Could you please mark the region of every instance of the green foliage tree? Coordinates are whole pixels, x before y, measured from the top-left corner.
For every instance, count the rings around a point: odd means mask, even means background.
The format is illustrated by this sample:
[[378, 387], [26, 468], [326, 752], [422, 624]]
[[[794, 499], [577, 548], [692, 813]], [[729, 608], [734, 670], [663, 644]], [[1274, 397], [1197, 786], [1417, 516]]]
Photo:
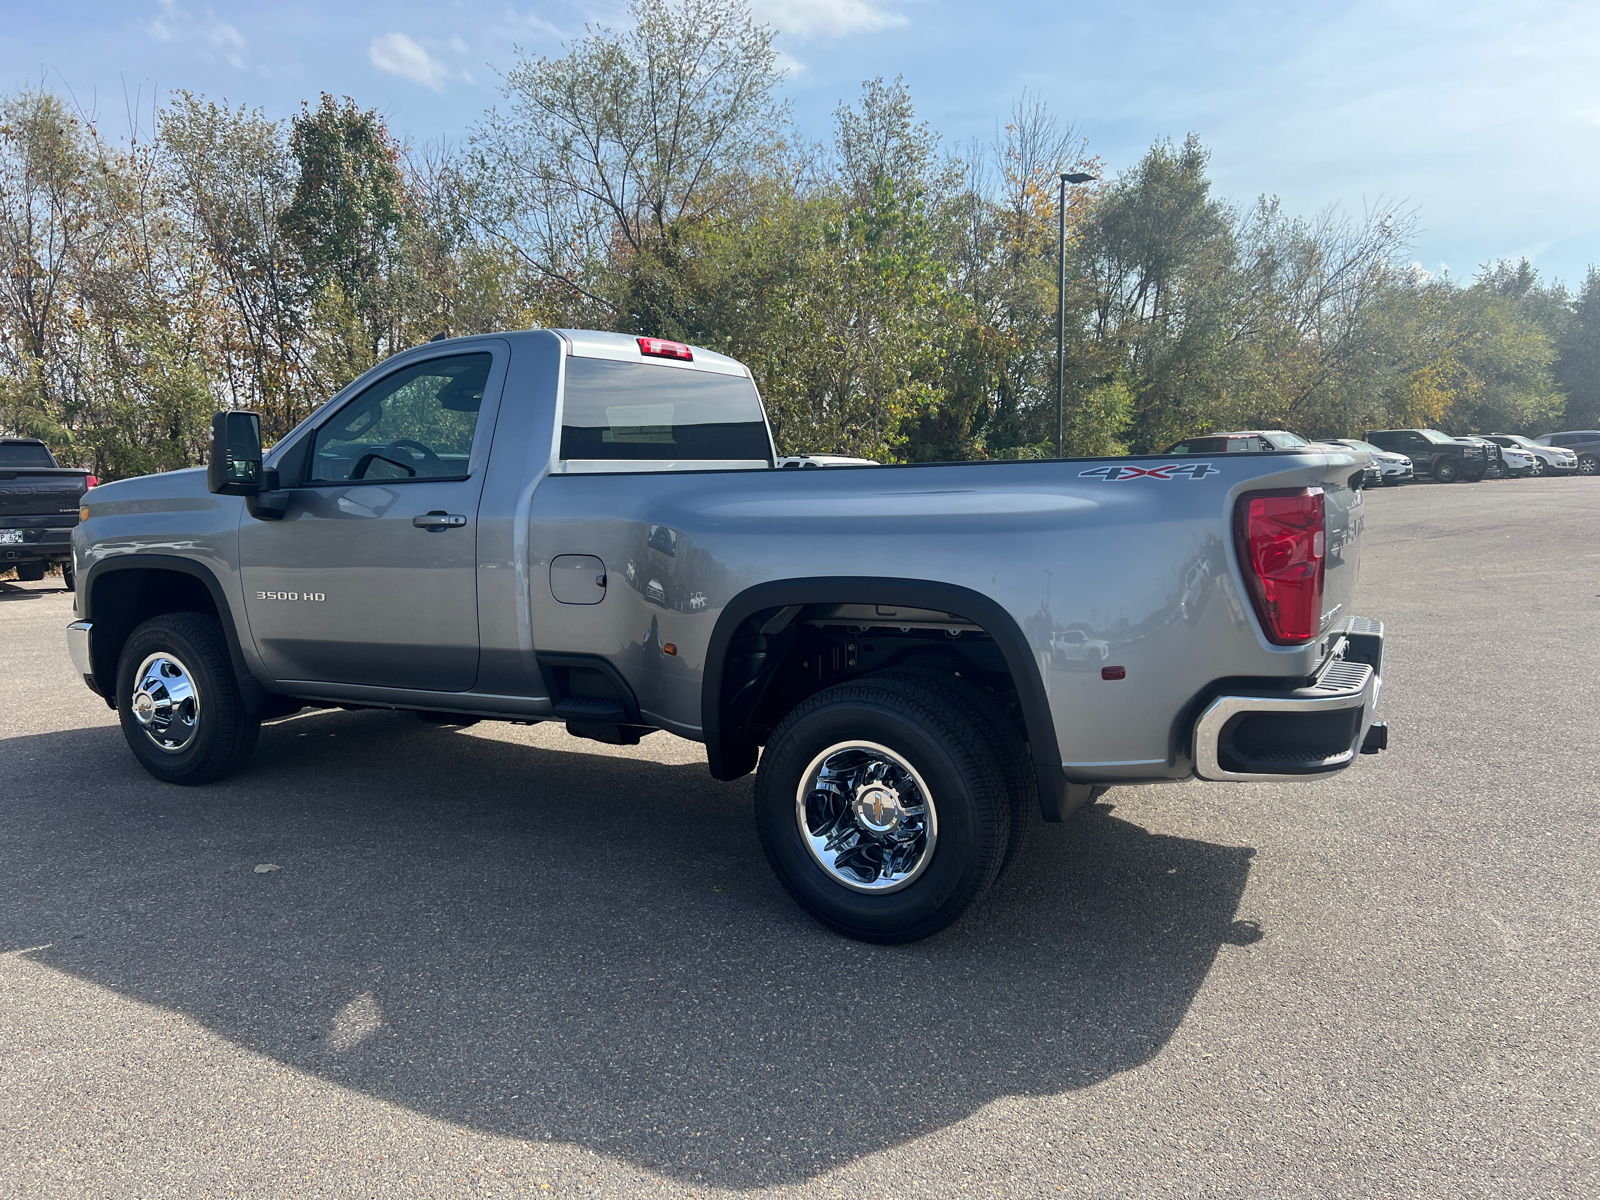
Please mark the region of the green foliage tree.
[[337, 334], [319, 349], [326, 378], [339, 384], [373, 364], [383, 352], [399, 349], [393, 271], [408, 213], [409, 196], [400, 166], [400, 151], [377, 110], [362, 110], [348, 97], [341, 102], [324, 93], [315, 111], [306, 105], [294, 120], [288, 145], [297, 169], [292, 198], [278, 221], [298, 257], [306, 296], [313, 300], [319, 323]]
[[1600, 271], [1591, 265], [1571, 310], [1571, 319], [1561, 331], [1558, 343], [1558, 357], [1553, 370], [1554, 380], [1567, 397], [1566, 426], [1591, 428], [1600, 425]]

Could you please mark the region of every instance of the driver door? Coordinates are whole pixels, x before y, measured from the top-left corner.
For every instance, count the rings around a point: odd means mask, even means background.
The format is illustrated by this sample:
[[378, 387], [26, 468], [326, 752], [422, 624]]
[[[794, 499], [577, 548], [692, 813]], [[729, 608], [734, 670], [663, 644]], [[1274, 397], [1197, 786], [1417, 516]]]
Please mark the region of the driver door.
[[337, 407], [309, 435], [308, 451], [297, 455], [299, 477], [282, 520], [241, 519], [240, 554], [246, 609], [256, 647], [274, 679], [440, 691], [466, 691], [476, 682], [479, 647], [476, 580], [476, 537], [479, 497], [510, 348], [496, 339], [402, 363]]

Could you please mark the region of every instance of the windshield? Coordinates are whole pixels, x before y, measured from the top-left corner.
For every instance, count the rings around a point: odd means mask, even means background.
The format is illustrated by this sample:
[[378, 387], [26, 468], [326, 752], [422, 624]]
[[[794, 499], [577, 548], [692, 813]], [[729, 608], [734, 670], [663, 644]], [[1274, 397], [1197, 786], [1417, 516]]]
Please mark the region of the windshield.
[[1372, 454], [1382, 454], [1389, 453], [1374, 445], [1360, 439], [1338, 439], [1346, 446]]
[[1310, 445], [1307, 441], [1297, 435], [1283, 431], [1276, 431], [1268, 435], [1271, 441], [1281, 449], [1287, 449], [1304, 447]]
[[1419, 431], [1428, 441], [1437, 444], [1450, 444], [1457, 440], [1437, 430], [1431, 429], [1423, 429]]
[[1490, 440], [1496, 440], [1502, 445], [1512, 445], [1525, 448], [1529, 448], [1536, 445], [1531, 440], [1521, 435], [1505, 435], [1502, 437]]

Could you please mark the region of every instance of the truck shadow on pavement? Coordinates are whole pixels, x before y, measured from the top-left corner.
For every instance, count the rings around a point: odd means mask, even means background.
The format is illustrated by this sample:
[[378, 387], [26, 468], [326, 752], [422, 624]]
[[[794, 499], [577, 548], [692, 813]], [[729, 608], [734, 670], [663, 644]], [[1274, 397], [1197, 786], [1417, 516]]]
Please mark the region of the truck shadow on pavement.
[[1045, 827], [984, 903], [958, 926], [920, 945], [876, 948], [839, 939], [800, 914], [770, 874], [751, 825], [749, 780], [717, 784], [700, 765], [667, 766], [599, 753], [542, 749], [420, 724], [406, 714], [333, 712], [300, 717], [265, 728], [255, 761], [235, 780], [200, 790], [158, 785], [134, 765], [114, 726], [0, 741], [0, 761], [36, 765], [53, 785], [10, 795], [0, 856], [0, 951], [49, 943], [36, 960], [189, 1017], [257, 1053], [412, 1109], [499, 1135], [570, 1142], [684, 1180], [738, 1187], [794, 1182], [962, 1119], [996, 1098], [1080, 1089], [1149, 1060], [1175, 1031], [1223, 943], [1247, 944], [1261, 935], [1234, 915], [1253, 850], [1152, 834], [1099, 808]]

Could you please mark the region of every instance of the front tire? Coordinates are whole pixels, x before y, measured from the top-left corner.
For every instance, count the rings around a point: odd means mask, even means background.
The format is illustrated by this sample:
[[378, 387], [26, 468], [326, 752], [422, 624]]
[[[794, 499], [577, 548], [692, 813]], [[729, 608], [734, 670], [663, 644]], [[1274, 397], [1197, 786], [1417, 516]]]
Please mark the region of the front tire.
[[1460, 462], [1456, 459], [1446, 457], [1435, 462], [1431, 472], [1435, 480], [1440, 483], [1450, 483], [1455, 481], [1459, 478], [1461, 471]]
[[193, 613], [172, 613], [153, 618], [136, 627], [123, 647], [118, 670], [117, 707], [124, 736], [132, 752], [149, 773], [167, 783], [197, 786], [217, 781], [236, 771], [252, 753], [259, 733], [259, 721], [248, 713], [233, 672], [222, 628], [214, 617]]
[[755, 789], [756, 826], [770, 865], [794, 900], [817, 920], [845, 936], [876, 943], [902, 943], [923, 939], [951, 924], [986, 892], [999, 872], [1008, 845], [1010, 802], [1001, 766], [963, 703], [952, 702], [933, 681], [895, 675], [866, 678], [832, 687], [800, 703], [775, 729], [761, 758]]
[[1579, 475], [1593, 476], [1600, 473], [1600, 459], [1592, 455], [1587, 455], [1579, 458], [1576, 470]]

